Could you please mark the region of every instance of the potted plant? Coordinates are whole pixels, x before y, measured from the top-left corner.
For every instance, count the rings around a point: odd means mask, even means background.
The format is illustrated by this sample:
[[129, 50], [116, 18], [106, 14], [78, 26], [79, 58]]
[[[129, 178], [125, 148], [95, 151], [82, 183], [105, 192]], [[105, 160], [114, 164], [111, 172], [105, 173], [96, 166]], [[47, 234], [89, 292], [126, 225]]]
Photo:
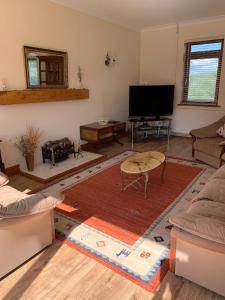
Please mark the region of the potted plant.
[[32, 126], [28, 126], [25, 134], [21, 136], [16, 144], [17, 147], [22, 153], [25, 158], [27, 166], [28, 171], [33, 171], [34, 169], [34, 155], [35, 151], [37, 148], [38, 143], [42, 134], [40, 130], [41, 129], [36, 128]]

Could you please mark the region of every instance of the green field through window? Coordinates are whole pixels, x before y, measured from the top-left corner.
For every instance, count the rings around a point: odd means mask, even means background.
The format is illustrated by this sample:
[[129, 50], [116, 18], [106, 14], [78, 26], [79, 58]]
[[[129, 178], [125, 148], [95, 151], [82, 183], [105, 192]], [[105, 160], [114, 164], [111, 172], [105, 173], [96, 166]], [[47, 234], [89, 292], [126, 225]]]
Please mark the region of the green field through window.
[[208, 59], [194, 59], [190, 61], [189, 85], [188, 94], [188, 101], [209, 102], [213, 102], [215, 97], [218, 64], [219, 62], [218, 58], [212, 58]]

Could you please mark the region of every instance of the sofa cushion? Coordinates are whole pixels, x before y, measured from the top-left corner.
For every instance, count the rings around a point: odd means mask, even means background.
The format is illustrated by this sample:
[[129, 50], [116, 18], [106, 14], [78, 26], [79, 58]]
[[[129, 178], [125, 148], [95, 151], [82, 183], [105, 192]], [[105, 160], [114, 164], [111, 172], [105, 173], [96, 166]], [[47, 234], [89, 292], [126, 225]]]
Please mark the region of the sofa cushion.
[[9, 182], [9, 179], [4, 173], [0, 172], [0, 187], [1, 187], [5, 185]]
[[209, 180], [216, 179], [216, 178], [219, 179], [225, 179], [225, 165], [224, 165], [218, 169], [209, 179]]
[[196, 195], [192, 201], [193, 202], [195, 202], [201, 200], [207, 200], [224, 203], [225, 205], [225, 179], [221, 178], [215, 178], [211, 180], [209, 180], [209, 181], [200, 192]]
[[0, 202], [0, 218], [9, 218], [25, 216], [43, 212], [49, 210], [53, 208], [62, 201], [62, 197], [61, 194], [56, 193], [58, 194], [53, 195], [43, 194], [25, 195], [25, 197], [21, 197], [21, 195], [17, 194], [19, 196], [13, 195], [14, 201], [10, 198], [4, 199], [4, 201]]
[[225, 244], [225, 219], [224, 221], [216, 219], [189, 213], [184, 213], [173, 216], [169, 219], [170, 223], [183, 230], [190, 233], [206, 239], [224, 244]]
[[223, 141], [219, 143], [219, 146], [225, 146], [225, 140], [223, 138]]
[[220, 220], [225, 222], [225, 203], [221, 203], [213, 201], [203, 200], [201, 201], [199, 201], [192, 204], [187, 211], [187, 213], [193, 214], [197, 215], [215, 219]]
[[223, 138], [221, 137], [215, 137], [211, 138], [197, 139], [194, 144], [194, 149], [198, 151], [206, 153], [217, 158], [220, 158], [222, 149], [220, 145], [219, 147], [219, 143], [223, 141]]

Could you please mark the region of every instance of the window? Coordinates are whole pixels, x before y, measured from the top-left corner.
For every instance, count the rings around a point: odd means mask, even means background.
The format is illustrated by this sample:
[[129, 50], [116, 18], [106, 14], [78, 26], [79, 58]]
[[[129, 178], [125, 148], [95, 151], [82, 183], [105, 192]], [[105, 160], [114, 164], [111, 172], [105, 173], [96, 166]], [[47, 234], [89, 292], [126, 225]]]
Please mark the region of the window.
[[30, 76], [29, 80], [30, 80], [29, 84], [32, 86], [35, 86], [39, 84], [39, 80], [38, 67], [38, 63], [37, 59], [30, 59], [29, 57], [28, 62], [29, 78]]
[[219, 89], [221, 71], [224, 39], [216, 40], [198, 42], [185, 43], [184, 71], [183, 94], [183, 99], [181, 104], [198, 105], [217, 105]]

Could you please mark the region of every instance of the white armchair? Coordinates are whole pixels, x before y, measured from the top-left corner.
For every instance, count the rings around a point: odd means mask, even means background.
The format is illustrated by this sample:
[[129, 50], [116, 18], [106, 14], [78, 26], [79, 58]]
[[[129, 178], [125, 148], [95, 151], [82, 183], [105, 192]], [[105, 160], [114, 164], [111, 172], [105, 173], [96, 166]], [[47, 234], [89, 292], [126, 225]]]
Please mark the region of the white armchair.
[[6, 185], [0, 187], [0, 267], [0, 278], [1, 278], [23, 263], [37, 253], [52, 243], [55, 234], [53, 215], [53, 208], [62, 201], [60, 196], [53, 196], [38, 194], [30, 196]]

